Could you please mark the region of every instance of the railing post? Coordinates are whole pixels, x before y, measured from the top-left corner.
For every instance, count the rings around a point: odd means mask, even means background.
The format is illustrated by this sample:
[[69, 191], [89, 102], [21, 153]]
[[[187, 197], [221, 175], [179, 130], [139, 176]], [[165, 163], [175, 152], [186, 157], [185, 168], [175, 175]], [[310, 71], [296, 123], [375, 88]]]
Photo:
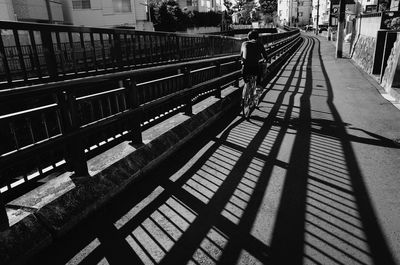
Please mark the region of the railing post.
[[9, 226], [9, 222], [7, 214], [5, 207], [4, 201], [3, 200], [1, 192], [0, 195], [0, 231], [2, 231], [8, 228]]
[[210, 47], [209, 45], [210, 49], [210, 53], [209, 51], [211, 57], [215, 56], [214, 55], [214, 47], [215, 43], [214, 40], [214, 36], [210, 36], [208, 37], [210, 41]]
[[[221, 83], [219, 79], [216, 83], [216, 87], [215, 96], [217, 98], [221, 98]], [[221, 75], [221, 66], [220, 62], [217, 62], [216, 65], [216, 76], [218, 79]]]
[[[239, 85], [240, 77], [238, 77], [235, 81], [234, 85], [235, 87], [239, 87]], [[237, 66], [238, 64], [238, 69], [241, 69], [241, 65], [240, 58], [238, 58], [236, 62]]]
[[118, 68], [121, 69], [123, 68], [122, 60], [121, 45], [120, 34], [118, 33], [116, 33], [113, 35], [114, 39], [114, 48], [113, 46], [114, 51], [113, 51], [115, 58], [116, 59]]
[[[65, 90], [57, 94], [57, 102], [59, 106], [61, 115], [61, 121], [62, 131], [63, 135], [75, 132], [79, 129], [80, 123], [78, 118], [77, 109], [76, 98], [74, 93], [67, 93]], [[79, 134], [69, 138], [66, 145], [66, 154], [65, 156], [68, 168], [75, 171], [75, 176], [83, 176], [88, 175], [88, 169], [85, 152]]]
[[[138, 91], [137, 87], [136, 82], [132, 76], [129, 80], [125, 80], [124, 82], [124, 86], [126, 90], [127, 106], [130, 110], [133, 110], [139, 107], [139, 102]], [[134, 115], [130, 117], [129, 116], [128, 123], [130, 126], [130, 140], [131, 140], [133, 144], [142, 144], [142, 138], [141, 123], [140, 125], [141, 120], [141, 116], [139, 115]]]
[[[190, 92], [186, 94], [188, 95], [184, 95], [185, 101], [185, 114], [190, 116], [191, 115], [193, 114], [192, 109], [192, 101], [191, 92]], [[191, 88], [192, 86], [191, 74], [190, 69], [189, 67], [185, 67], [184, 70], [184, 72], [185, 88]]]
[[43, 50], [46, 63], [49, 76], [55, 79], [58, 75], [57, 66], [57, 62], [54, 49], [52, 37], [50, 31], [40, 31], [42, 43]]
[[179, 38], [179, 36], [175, 35], [176, 39], [176, 52], [177, 50], [176, 55], [178, 56], [177, 60], [180, 61], [181, 61], [181, 51], [179, 41], [180, 43]]

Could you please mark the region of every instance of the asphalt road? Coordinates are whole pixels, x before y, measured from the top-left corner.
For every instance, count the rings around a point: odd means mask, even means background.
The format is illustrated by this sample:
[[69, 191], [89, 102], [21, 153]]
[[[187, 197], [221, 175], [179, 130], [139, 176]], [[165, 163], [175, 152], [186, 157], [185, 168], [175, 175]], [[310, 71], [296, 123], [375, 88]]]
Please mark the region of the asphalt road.
[[334, 59], [334, 46], [321, 38], [305, 36], [303, 44], [268, 86], [262, 102], [248, 121], [234, 115], [232, 121], [221, 121], [213, 130], [202, 135], [149, 174], [148, 178], [137, 184], [95, 215], [65, 236], [50, 249], [33, 260], [32, 264], [383, 264], [400, 264], [400, 170], [400, 145], [396, 142], [400, 137], [400, 111], [380, 95], [377, 84], [356, 67], [349, 59]]

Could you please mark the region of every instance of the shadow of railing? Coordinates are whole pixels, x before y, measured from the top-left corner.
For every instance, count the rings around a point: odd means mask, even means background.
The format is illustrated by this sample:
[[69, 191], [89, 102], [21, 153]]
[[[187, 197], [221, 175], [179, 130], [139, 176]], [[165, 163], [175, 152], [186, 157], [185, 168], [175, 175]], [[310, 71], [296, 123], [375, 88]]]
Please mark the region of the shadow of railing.
[[[317, 47], [314, 53], [314, 59], [309, 58], [309, 64], [304, 94], [300, 100], [300, 115], [298, 119], [292, 119], [289, 123], [297, 132], [294, 142], [280, 202], [278, 215], [271, 245], [272, 259], [276, 264], [307, 264], [311, 263], [322, 264], [394, 264], [394, 260], [386, 242], [376, 216], [352, 147], [351, 142], [357, 142], [374, 145], [395, 148], [395, 143], [383, 137], [365, 132], [376, 139], [362, 138], [348, 134], [347, 127], [340, 116], [333, 102], [334, 96], [332, 86], [321, 56], [318, 39], [313, 39]], [[314, 87], [319, 87], [317, 94]]]
[[35, 258], [32, 264], [43, 264], [51, 260], [51, 264], [99, 264], [233, 264], [394, 264], [393, 258], [386, 243], [375, 214], [351, 145], [352, 141], [379, 146], [396, 148], [389, 139], [366, 132], [375, 139], [365, 139], [347, 134], [348, 125], [343, 122], [333, 103], [333, 93], [331, 84], [320, 56], [318, 39], [306, 36], [304, 43], [271, 82], [269, 91], [249, 121], [238, 118], [226, 128], [223, 120], [214, 130], [206, 132], [190, 143], [190, 148], [179, 151], [172, 161], [166, 161], [159, 167], [149, 173], [147, 179], [136, 185], [141, 187], [119, 195], [114, 201], [66, 236], [45, 253]]

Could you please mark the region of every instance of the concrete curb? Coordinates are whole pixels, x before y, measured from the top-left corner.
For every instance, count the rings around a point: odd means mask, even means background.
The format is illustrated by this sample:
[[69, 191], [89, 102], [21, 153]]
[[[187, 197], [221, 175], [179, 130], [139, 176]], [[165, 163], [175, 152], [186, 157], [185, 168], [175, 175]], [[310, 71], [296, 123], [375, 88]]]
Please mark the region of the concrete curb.
[[150, 170], [162, 161], [169, 157], [191, 139], [212, 125], [229, 112], [239, 110], [241, 90], [237, 89], [225, 97], [189, 119], [145, 145], [142, 146], [129, 155], [92, 177], [74, 178], [74, 188], [27, 217], [15, 225], [0, 233], [0, 264], [22, 264], [29, 260], [32, 256], [51, 245], [53, 240], [65, 234], [73, 228], [80, 222], [105, 204], [112, 198], [141, 178]]

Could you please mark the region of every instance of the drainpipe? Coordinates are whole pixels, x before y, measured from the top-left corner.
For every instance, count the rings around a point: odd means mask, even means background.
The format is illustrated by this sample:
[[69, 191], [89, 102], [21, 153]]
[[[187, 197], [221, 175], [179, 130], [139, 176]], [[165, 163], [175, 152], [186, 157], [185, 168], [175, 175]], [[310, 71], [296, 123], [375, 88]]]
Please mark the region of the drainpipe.
[[45, 0], [46, 6], [46, 7], [48, 14], [49, 23], [51, 24], [55, 23], [53, 21], [53, 18], [51, 10], [50, 0]]

